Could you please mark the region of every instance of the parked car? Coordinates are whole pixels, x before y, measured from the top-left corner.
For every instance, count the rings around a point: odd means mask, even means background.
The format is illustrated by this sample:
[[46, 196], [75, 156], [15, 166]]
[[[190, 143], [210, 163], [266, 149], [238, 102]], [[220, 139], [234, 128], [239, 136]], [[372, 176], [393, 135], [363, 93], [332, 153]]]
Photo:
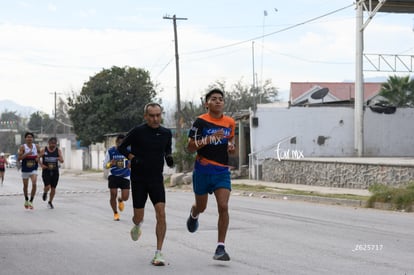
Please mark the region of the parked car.
[[17, 164], [17, 159], [16, 155], [10, 155], [9, 157], [8, 155], [7, 162], [8, 162], [7, 167], [10, 168], [15, 168]]

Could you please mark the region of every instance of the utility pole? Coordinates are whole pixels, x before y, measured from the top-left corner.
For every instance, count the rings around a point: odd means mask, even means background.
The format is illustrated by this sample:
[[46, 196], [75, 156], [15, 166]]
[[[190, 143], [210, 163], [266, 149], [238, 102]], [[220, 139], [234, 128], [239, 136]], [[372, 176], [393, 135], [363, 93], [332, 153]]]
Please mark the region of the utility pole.
[[252, 41], [252, 66], [253, 80], [252, 85], [253, 103], [253, 110], [254, 114], [255, 114], [257, 107], [256, 95], [257, 95], [256, 77], [255, 66], [255, 58], [254, 45], [254, 41]]
[[179, 20], [187, 20], [187, 18], [177, 18], [174, 14], [173, 17], [168, 16], [164, 16], [163, 19], [166, 19], [173, 20], [174, 33], [175, 49], [176, 72], [176, 94], [177, 106], [176, 127], [176, 134], [177, 142], [181, 136], [181, 112], [180, 95], [180, 91], [179, 62], [178, 45], [177, 30], [177, 26], [176, 21]]
[[54, 93], [54, 137], [56, 137], [57, 133], [57, 94], [61, 94], [56, 92], [52, 93], [53, 95]]
[[55, 90], [54, 95], [54, 137], [56, 137], [57, 127], [57, 121], [56, 123], [57, 117], [56, 111], [57, 109], [57, 94]]

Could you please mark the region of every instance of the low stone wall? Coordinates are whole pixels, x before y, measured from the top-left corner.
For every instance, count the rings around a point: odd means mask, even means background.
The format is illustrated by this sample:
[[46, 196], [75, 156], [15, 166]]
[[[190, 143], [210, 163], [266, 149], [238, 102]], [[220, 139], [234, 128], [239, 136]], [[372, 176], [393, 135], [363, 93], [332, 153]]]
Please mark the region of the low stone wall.
[[265, 159], [262, 164], [262, 180], [274, 182], [298, 184], [332, 187], [366, 189], [376, 183], [384, 184], [392, 186], [404, 185], [414, 181], [414, 166], [360, 163], [328, 162], [320, 161], [298, 160], [284, 160], [280, 161], [276, 159]]

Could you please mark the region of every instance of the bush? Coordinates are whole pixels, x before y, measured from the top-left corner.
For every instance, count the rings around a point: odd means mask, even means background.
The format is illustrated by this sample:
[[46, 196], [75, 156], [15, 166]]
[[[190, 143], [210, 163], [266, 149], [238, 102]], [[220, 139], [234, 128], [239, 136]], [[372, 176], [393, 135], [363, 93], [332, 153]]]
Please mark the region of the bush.
[[188, 137], [184, 135], [181, 135], [179, 139], [176, 142], [176, 149], [173, 155], [176, 167], [177, 172], [182, 172], [191, 171], [193, 168], [194, 163], [196, 154], [194, 153], [189, 153], [186, 148], [187, 148]]
[[400, 210], [404, 210], [408, 212], [412, 211], [414, 200], [414, 182], [402, 187], [391, 187], [386, 185], [380, 184], [375, 184], [369, 187], [369, 191], [374, 194], [367, 200], [367, 207], [373, 208], [376, 202], [383, 203], [390, 203], [393, 209]]

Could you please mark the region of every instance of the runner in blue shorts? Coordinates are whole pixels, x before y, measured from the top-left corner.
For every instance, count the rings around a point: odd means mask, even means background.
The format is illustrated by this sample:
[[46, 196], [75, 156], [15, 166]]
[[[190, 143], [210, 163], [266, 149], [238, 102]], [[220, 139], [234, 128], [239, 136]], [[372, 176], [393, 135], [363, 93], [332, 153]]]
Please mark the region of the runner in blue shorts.
[[195, 195], [195, 202], [191, 208], [190, 215], [187, 220], [187, 229], [193, 233], [198, 229], [198, 220], [199, 214], [204, 212], [207, 206], [208, 195], [214, 193], [217, 203], [219, 217], [218, 218], [218, 236], [217, 247], [213, 259], [217, 260], [228, 261], [231, 259], [225, 249], [225, 240], [229, 222], [228, 205], [231, 189], [230, 173], [228, 163], [228, 153], [235, 153], [235, 146], [233, 142], [235, 130], [235, 121], [230, 117], [223, 115], [224, 107], [224, 93], [218, 89], [213, 89], [206, 94], [205, 101], [205, 105], [207, 112], [196, 119], [189, 133], [188, 150], [197, 153], [193, 174], [193, 188]]

